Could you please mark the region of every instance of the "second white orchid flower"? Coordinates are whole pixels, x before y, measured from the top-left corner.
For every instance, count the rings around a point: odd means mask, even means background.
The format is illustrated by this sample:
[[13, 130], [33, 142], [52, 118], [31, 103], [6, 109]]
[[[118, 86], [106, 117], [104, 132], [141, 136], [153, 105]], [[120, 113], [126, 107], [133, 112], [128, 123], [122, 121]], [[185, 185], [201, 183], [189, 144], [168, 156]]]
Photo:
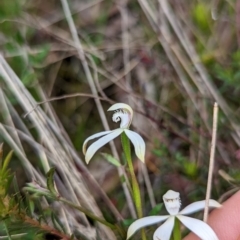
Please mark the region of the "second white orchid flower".
[[[127, 240], [138, 230], [146, 226], [162, 222], [162, 221], [166, 220], [166, 222], [161, 225], [154, 233], [153, 240], [169, 240], [171, 236], [174, 226], [175, 218], [179, 219], [184, 225], [198, 236], [203, 240], [219, 240], [212, 228], [204, 222], [200, 220], [185, 216], [184, 215], [190, 214], [198, 211], [204, 209], [205, 205], [205, 200], [192, 203], [183, 209], [184, 210], [179, 211], [181, 204], [179, 193], [171, 190], [170, 190], [163, 196], [163, 200], [166, 208], [170, 215], [160, 216], [152, 216], [141, 218], [135, 221], [129, 226], [127, 234]], [[222, 207], [217, 201], [210, 199], [209, 202], [209, 207]]]
[[[138, 134], [128, 129], [132, 121], [133, 116], [133, 112], [132, 108], [128, 105], [123, 103], [117, 103], [112, 106], [107, 110], [110, 111], [115, 111], [112, 117], [113, 122], [117, 122], [121, 121], [120, 126], [120, 128], [110, 131], [106, 131], [98, 133], [95, 134], [89, 137], [84, 141], [82, 150], [85, 155], [85, 159], [86, 163], [88, 163], [96, 152], [98, 150], [107, 143], [114, 139], [118, 136], [124, 132], [133, 144], [135, 149], [135, 152], [138, 158], [143, 162], [144, 162], [145, 152], [145, 143], [142, 137]], [[100, 137], [102, 137], [92, 144], [87, 148], [87, 145], [88, 141]]]

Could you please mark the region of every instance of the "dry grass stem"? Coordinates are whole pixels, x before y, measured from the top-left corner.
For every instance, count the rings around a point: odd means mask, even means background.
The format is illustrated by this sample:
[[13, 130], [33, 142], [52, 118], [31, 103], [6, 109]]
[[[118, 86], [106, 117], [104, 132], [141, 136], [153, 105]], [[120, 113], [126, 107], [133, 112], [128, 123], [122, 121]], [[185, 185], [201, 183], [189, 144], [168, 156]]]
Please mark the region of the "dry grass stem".
[[208, 177], [206, 195], [206, 202], [204, 212], [204, 216], [203, 218], [204, 222], [207, 222], [208, 217], [209, 201], [211, 195], [212, 183], [213, 174], [214, 166], [215, 153], [216, 145], [217, 131], [218, 113], [218, 106], [217, 102], [214, 103], [213, 114], [213, 120], [212, 137], [210, 153], [210, 159], [209, 164]]

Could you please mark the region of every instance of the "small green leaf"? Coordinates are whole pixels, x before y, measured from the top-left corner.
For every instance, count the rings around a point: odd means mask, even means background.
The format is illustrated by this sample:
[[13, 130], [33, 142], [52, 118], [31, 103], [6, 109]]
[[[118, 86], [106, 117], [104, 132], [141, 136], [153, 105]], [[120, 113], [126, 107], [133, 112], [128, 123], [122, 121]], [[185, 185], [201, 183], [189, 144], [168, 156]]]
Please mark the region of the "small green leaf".
[[211, 18], [211, 13], [209, 8], [209, 4], [201, 2], [197, 3], [192, 11], [193, 15], [193, 17], [198, 27], [205, 32], [208, 31], [209, 31], [212, 21]]
[[21, 78], [22, 82], [24, 85], [25, 86], [29, 86], [34, 83], [34, 82], [36, 79], [36, 75], [33, 71], [29, 70], [31, 71], [25, 70], [27, 71], [24, 71]]
[[51, 212], [51, 219], [55, 229], [57, 229], [61, 231], [61, 232], [65, 232], [63, 224], [61, 222], [53, 212]]
[[193, 177], [197, 175], [198, 169], [197, 165], [195, 163], [191, 162], [184, 162], [184, 171], [188, 176]]
[[31, 216], [35, 216], [34, 215], [35, 206], [34, 201], [33, 201], [30, 199], [28, 199], [28, 204], [31, 215]]
[[13, 152], [14, 151], [10, 151], [4, 160], [3, 165], [1, 171], [1, 173], [4, 173], [6, 170], [11, 159]]
[[1, 0], [0, 3], [0, 19], [9, 19], [13, 17], [13, 18], [18, 16], [21, 12], [21, 1], [15, 1]]
[[159, 215], [159, 213], [161, 210], [163, 206], [163, 203], [161, 203], [157, 204], [150, 212], [149, 215]]
[[101, 153], [102, 156], [109, 162], [115, 166], [118, 167], [122, 166], [120, 162], [115, 158], [111, 155], [106, 153]]
[[135, 220], [136, 219], [124, 219], [123, 221], [123, 225], [126, 226], [130, 226]]
[[43, 64], [44, 61], [49, 53], [50, 49], [50, 46], [46, 44], [47, 45], [43, 45], [39, 46], [39, 52], [35, 54], [30, 54], [29, 57], [30, 62], [33, 66], [37, 67], [42, 64]]
[[47, 186], [49, 190], [53, 195], [57, 196], [58, 194], [55, 188], [54, 183], [54, 176], [55, 170], [56, 169], [52, 168], [47, 172], [46, 176], [47, 174]]

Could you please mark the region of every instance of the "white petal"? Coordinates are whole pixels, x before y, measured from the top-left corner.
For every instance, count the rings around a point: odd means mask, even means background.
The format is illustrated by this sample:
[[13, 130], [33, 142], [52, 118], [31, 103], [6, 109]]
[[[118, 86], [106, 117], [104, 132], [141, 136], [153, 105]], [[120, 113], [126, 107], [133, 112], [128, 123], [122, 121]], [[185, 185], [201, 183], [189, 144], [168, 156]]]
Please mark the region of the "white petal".
[[172, 231], [174, 226], [174, 221], [175, 217], [174, 216], [170, 216], [172, 217], [169, 217], [167, 221], [164, 223], [158, 228], [157, 229], [154, 233], [153, 239], [156, 240], [169, 240], [171, 236]]
[[143, 162], [145, 161], [145, 143], [142, 137], [138, 134], [128, 129], [126, 129], [124, 130], [126, 134], [133, 144], [135, 149], [135, 152], [138, 158]]
[[85, 140], [83, 144], [82, 149], [84, 156], [86, 153], [86, 148], [88, 141], [102, 136], [110, 133], [111, 132], [113, 131], [105, 131], [103, 132], [97, 133], [89, 137]]
[[131, 107], [128, 105], [124, 103], [117, 103], [113, 105], [106, 111], [114, 111], [120, 109], [124, 109], [128, 111], [130, 111], [128, 112], [132, 115], [131, 116], [133, 115], [133, 111]]
[[118, 136], [123, 132], [123, 129], [115, 129], [117, 130], [109, 131], [111, 132], [107, 135], [97, 140], [97, 141], [90, 145], [86, 152], [85, 159], [86, 163], [88, 164], [92, 157], [98, 149], [105, 145], [105, 144], [109, 142]]
[[209, 225], [204, 222], [200, 220], [185, 216], [181, 215], [177, 215], [176, 217], [190, 230], [203, 240], [218, 240], [218, 238], [215, 233]]
[[[189, 205], [179, 212], [179, 214], [183, 215], [190, 214], [196, 212], [205, 208], [205, 200], [201, 200], [203, 201], [198, 201], [193, 203]], [[222, 205], [217, 202], [217, 201], [210, 199], [209, 202], [209, 207], [214, 207], [218, 208], [222, 206]]]
[[146, 226], [147, 226], [158, 223], [162, 221], [163, 221], [169, 217], [169, 215], [165, 216], [151, 216], [142, 218], [135, 221], [129, 226], [127, 234], [127, 239], [128, 239], [138, 230]]

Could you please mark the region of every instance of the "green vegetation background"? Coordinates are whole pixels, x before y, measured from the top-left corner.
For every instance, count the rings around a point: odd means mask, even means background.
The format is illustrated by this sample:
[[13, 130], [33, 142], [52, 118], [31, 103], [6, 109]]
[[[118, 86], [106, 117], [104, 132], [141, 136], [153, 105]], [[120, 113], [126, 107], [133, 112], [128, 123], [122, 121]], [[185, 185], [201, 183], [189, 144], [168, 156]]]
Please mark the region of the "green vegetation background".
[[[114, 102], [125, 102], [130, 104], [136, 112], [132, 128], [144, 137], [147, 146], [146, 161], [146, 168], [154, 194], [155, 203], [160, 203], [154, 207], [151, 203], [148, 190], [138, 162], [134, 160], [135, 170], [138, 174], [144, 201], [144, 215], [159, 214], [162, 210], [161, 197], [169, 188], [181, 193], [183, 205], [205, 198], [211, 135], [213, 105], [216, 100], [219, 105], [218, 132], [212, 198], [224, 200], [238, 189], [240, 178], [240, 123], [239, 119], [240, 107], [240, 34], [239, 1], [227, 0], [212, 1], [198, 0], [181, 0], [161, 1], [140, 0], [124, 1], [86, 1], [68, 0], [69, 5], [77, 32], [82, 44], [88, 65], [95, 82], [104, 111]], [[0, 0], [0, 48], [2, 56], [20, 79], [25, 89], [54, 122], [63, 131], [63, 135], [84, 162], [81, 150], [83, 141], [90, 135], [102, 131], [103, 127], [84, 68], [71, 34], [61, 1], [53, 0], [44, 1], [12, 0]], [[41, 209], [42, 199], [28, 197], [22, 188], [32, 181], [25, 166], [4, 131], [8, 131], [15, 142], [21, 141], [21, 148], [27, 159], [37, 171], [46, 176], [46, 164], [36, 146], [32, 147], [20, 133], [18, 141], [9, 127], [22, 129], [19, 123], [23, 122], [32, 139], [47, 149], [41, 135], [32, 122], [19, 100], [5, 80], [2, 70], [0, 74], [1, 94], [1, 124], [0, 139], [4, 144], [4, 158], [10, 150], [14, 151], [10, 164], [10, 173], [14, 176], [14, 180], [0, 198], [15, 199], [15, 203], [25, 214], [38, 221], [44, 219], [55, 229], [68, 235], [68, 231], [60, 226], [62, 221], [59, 207]], [[105, 161], [103, 155], [97, 154], [88, 168], [91, 174], [98, 182], [100, 186], [125, 219], [125, 229], [132, 219], [127, 209], [126, 201], [115, 166]], [[18, 239], [59, 239], [55, 235], [37, 225], [26, 223], [26, 219], [19, 217], [10, 203], [1, 200], [5, 211], [1, 211], [0, 235], [11, 240], [11, 235], [26, 233], [23, 237], [16, 235]], [[114, 219], [100, 196], [92, 191], [88, 181], [76, 166], [77, 171], [107, 220], [114, 223]], [[78, 239], [88, 239], [77, 226], [68, 225]], [[111, 129], [118, 127], [111, 122], [111, 115], [105, 112]], [[120, 141], [115, 141], [117, 149], [121, 156]], [[0, 187], [5, 189], [7, 181], [1, 180]], [[105, 146], [102, 151], [110, 153], [109, 146]], [[91, 227], [98, 229], [88, 218]], [[56, 163], [49, 162], [51, 167], [56, 167]], [[51, 107], [44, 102], [50, 100]], [[61, 167], [58, 174], [62, 178]], [[66, 157], [66, 162], [73, 159]], [[67, 188], [63, 185], [58, 188]]]

